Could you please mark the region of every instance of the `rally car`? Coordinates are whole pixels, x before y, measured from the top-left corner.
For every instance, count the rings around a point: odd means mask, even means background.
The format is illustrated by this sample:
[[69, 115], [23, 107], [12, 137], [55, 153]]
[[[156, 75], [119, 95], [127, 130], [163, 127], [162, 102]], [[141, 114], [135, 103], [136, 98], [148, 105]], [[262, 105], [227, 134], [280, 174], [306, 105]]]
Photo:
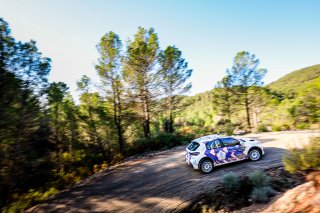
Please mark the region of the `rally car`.
[[259, 160], [265, 154], [264, 149], [260, 141], [255, 139], [247, 138], [241, 138], [225, 136], [215, 135], [207, 135], [194, 140], [187, 146], [185, 158], [186, 162], [190, 165], [195, 169], [200, 169], [204, 173], [209, 173], [213, 171], [214, 167], [221, 165], [243, 160], [248, 159], [255, 161]]

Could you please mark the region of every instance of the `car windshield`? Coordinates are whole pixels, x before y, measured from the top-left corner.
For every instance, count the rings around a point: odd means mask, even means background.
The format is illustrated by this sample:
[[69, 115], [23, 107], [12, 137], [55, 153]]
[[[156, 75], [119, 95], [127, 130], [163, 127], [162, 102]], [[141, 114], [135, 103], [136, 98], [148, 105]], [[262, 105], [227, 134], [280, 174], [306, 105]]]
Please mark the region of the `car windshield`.
[[201, 145], [199, 143], [195, 142], [191, 142], [188, 147], [188, 148], [190, 151], [194, 151]]

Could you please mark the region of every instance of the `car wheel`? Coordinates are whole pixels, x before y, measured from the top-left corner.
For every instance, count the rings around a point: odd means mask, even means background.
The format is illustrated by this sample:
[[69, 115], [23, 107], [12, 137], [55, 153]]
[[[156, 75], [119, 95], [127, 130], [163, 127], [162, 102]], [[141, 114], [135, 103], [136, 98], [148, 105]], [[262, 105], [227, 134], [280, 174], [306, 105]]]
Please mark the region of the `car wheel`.
[[255, 161], [260, 160], [261, 156], [261, 152], [257, 149], [252, 149], [249, 153], [249, 158], [250, 160]]
[[200, 168], [203, 173], [207, 174], [212, 172], [214, 167], [213, 162], [207, 159], [205, 160], [203, 160], [200, 165]]

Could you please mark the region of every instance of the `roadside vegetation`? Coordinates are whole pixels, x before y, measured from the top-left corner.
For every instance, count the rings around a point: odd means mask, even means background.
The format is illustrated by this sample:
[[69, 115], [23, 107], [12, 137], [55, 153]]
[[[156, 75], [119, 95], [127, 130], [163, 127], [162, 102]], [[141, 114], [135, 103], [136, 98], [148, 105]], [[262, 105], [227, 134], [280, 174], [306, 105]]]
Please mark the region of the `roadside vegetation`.
[[309, 143], [302, 148], [298, 149], [298, 148], [291, 149], [289, 153], [285, 156], [283, 160], [284, 164], [286, 170], [292, 173], [300, 172], [304, 172], [307, 174], [320, 171], [320, 137], [316, 137], [310, 139]]
[[[96, 83], [86, 76], [79, 77], [77, 84], [79, 97], [72, 96], [67, 85], [63, 82], [48, 82], [48, 76], [51, 70], [51, 59], [42, 55], [35, 41], [23, 42], [14, 40], [8, 23], [0, 17], [0, 196], [0, 210], [7, 212], [18, 212], [39, 202], [94, 173], [103, 170], [127, 157], [152, 150], [167, 149], [190, 142], [193, 138], [206, 134], [219, 133], [232, 134], [238, 131], [246, 132], [253, 131], [275, 131], [293, 129], [319, 128], [320, 85], [318, 73], [320, 69], [319, 65], [295, 72], [299, 78], [285, 77], [267, 87], [263, 87], [263, 79], [268, 70], [260, 67], [260, 61], [255, 55], [247, 51], [242, 51], [236, 54], [231, 67], [211, 91], [193, 96], [187, 96], [191, 86], [190, 77], [193, 71], [189, 66], [181, 50], [173, 45], [160, 49], [158, 36], [153, 28], [147, 29], [139, 27], [136, 33], [125, 45], [117, 34], [111, 31], [102, 36], [96, 47], [99, 54], [95, 68], [100, 80]], [[261, 188], [251, 186], [255, 191], [251, 197], [258, 200], [270, 192], [268, 185]], [[282, 84], [300, 85], [293, 90], [282, 90]]]
[[241, 208], [249, 206], [256, 203], [268, 203], [272, 197], [279, 194], [304, 182], [305, 177], [301, 172], [293, 175], [286, 171], [281, 167], [274, 168], [263, 171], [255, 171], [251, 172], [246, 175], [239, 176], [234, 173], [229, 173], [224, 175], [220, 184], [213, 187], [210, 191], [199, 196], [199, 198], [182, 212], [200, 212], [204, 213], [209, 212], [216, 212], [222, 210], [227, 212], [241, 209]]

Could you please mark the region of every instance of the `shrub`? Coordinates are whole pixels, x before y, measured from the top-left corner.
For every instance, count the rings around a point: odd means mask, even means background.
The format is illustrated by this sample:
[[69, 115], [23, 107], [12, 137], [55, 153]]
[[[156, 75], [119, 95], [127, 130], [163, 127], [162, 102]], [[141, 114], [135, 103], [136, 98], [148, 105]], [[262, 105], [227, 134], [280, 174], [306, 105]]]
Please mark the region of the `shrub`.
[[235, 129], [235, 125], [228, 120], [225, 120], [223, 119], [219, 121], [218, 122], [215, 128], [216, 132], [220, 134], [232, 135]]
[[151, 137], [149, 142], [145, 139], [139, 139], [133, 142], [133, 143], [129, 148], [128, 146], [127, 155], [131, 155], [143, 153], [152, 150], [160, 150], [172, 148], [176, 146], [181, 145], [188, 144], [194, 137], [194, 135], [190, 134], [165, 133], [160, 133], [156, 135]]
[[34, 204], [45, 200], [58, 192], [58, 190], [54, 188], [51, 188], [46, 191], [37, 191], [32, 189], [27, 193], [19, 195], [17, 194], [13, 196], [16, 197], [16, 200], [9, 205], [3, 208], [3, 212], [21, 212], [30, 206]]
[[281, 126], [275, 125], [272, 126], [272, 131], [281, 131]]
[[269, 198], [273, 193], [273, 191], [271, 187], [267, 186], [262, 186], [264, 187], [256, 187], [252, 190], [251, 197], [252, 201], [254, 202], [261, 203], [266, 202], [270, 199]]
[[253, 187], [253, 189], [250, 196], [253, 202], [257, 202], [259, 203], [263, 202], [267, 202], [270, 196], [274, 195], [274, 191], [270, 186], [270, 177], [265, 174], [264, 172], [259, 171], [255, 171], [248, 174], [250, 182], [252, 183]]
[[292, 173], [300, 171], [310, 172], [313, 171], [319, 171], [320, 169], [320, 137], [315, 137], [317, 138], [311, 138], [309, 144], [306, 145], [303, 149], [299, 149], [295, 148], [290, 150], [288, 154], [283, 158], [283, 162], [286, 170]]
[[151, 139], [150, 146], [152, 150], [165, 149], [171, 148], [177, 145], [180, 145], [180, 142], [178, 136], [174, 133], [160, 133], [152, 138]]
[[252, 183], [254, 187], [261, 187], [268, 186], [270, 184], [270, 180], [269, 176], [268, 176], [264, 173], [260, 171], [256, 171], [252, 172], [248, 174], [250, 182]]
[[267, 125], [263, 124], [261, 124], [257, 127], [257, 131], [260, 132], [268, 132]]
[[232, 125], [227, 125], [225, 131], [226, 131], [226, 135], [230, 136], [234, 134], [233, 133], [235, 129], [236, 128]]
[[222, 186], [226, 189], [230, 191], [237, 191], [240, 187], [241, 183], [240, 182], [239, 176], [234, 173], [230, 172], [232, 173], [229, 173], [223, 176], [222, 181]]
[[281, 127], [282, 132], [283, 131], [292, 129], [291, 128], [290, 125], [286, 124], [283, 124]]
[[305, 123], [300, 123], [296, 125], [297, 129], [303, 130], [309, 128], [310, 125]]

